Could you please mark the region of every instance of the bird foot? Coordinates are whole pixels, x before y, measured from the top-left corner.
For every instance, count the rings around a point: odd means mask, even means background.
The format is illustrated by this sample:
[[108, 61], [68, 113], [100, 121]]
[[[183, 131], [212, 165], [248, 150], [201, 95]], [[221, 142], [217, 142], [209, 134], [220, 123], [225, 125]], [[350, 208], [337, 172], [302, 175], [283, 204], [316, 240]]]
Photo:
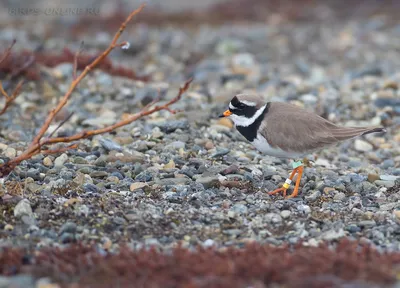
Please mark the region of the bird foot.
[[[294, 168], [290, 176], [286, 180], [282, 187], [275, 190], [271, 192], [268, 192], [269, 195], [273, 195], [282, 192], [284, 197], [287, 199], [293, 198], [297, 196], [298, 194], [299, 187], [304, 168], [302, 161], [298, 161], [293, 163], [293, 168]], [[293, 191], [290, 195], [286, 197], [287, 194], [287, 190], [290, 186], [294, 177], [297, 173], [298, 175], [296, 181], [295, 187]]]

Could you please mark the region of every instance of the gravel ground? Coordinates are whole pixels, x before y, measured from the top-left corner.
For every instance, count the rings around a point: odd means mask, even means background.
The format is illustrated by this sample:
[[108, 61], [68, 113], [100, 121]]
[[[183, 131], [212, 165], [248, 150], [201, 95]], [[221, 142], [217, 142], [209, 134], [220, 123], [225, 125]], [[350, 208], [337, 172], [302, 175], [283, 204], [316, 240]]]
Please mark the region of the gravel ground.
[[[64, 135], [113, 123], [124, 113], [132, 113], [156, 97], [159, 88], [165, 100], [175, 96], [180, 84], [190, 77], [195, 77], [190, 90], [173, 108], [184, 110], [175, 115], [165, 112], [157, 113], [108, 134], [81, 141], [78, 149], [60, 155], [36, 157], [23, 163], [5, 180], [1, 193], [0, 244], [28, 247], [61, 246], [77, 241], [88, 243], [96, 242], [111, 250], [118, 248], [119, 243], [125, 242], [136, 248], [154, 245], [167, 250], [181, 243], [184, 247], [241, 245], [254, 241], [277, 245], [302, 241], [311, 246], [345, 237], [376, 245], [381, 250], [400, 251], [400, 110], [399, 69], [400, 27], [391, 23], [383, 14], [373, 17], [342, 21], [281, 22], [278, 17], [266, 23], [230, 24], [213, 27], [202, 25], [196, 28], [166, 27], [161, 29], [140, 24], [122, 39], [131, 41], [132, 47], [128, 52], [115, 51], [111, 57], [113, 61], [127, 65], [142, 74], [151, 74], [153, 81], [146, 83], [116, 77], [97, 71], [88, 76], [73, 95], [73, 99], [54, 124], [53, 129], [73, 110], [75, 115], [57, 132]], [[216, 118], [234, 94], [246, 91], [262, 93], [266, 100], [290, 102], [315, 112], [339, 124], [348, 125], [384, 125], [388, 131], [385, 135], [371, 135], [344, 143], [311, 156], [314, 161], [313, 168], [307, 168], [301, 182], [301, 191], [296, 199], [285, 200], [280, 196], [269, 196], [266, 192], [275, 189], [287, 178], [292, 163], [258, 153], [234, 128], [229, 120]], [[43, 69], [45, 76], [40, 82], [29, 82], [13, 107], [1, 117], [0, 157], [4, 162], [23, 151], [59, 95], [65, 92], [71, 79], [72, 64], [65, 63], [51, 69]], [[34, 49], [41, 40], [30, 36], [29, 27], [7, 28], [0, 33], [3, 48], [17, 34], [16, 49]], [[47, 39], [43, 48], [58, 52], [66, 45], [76, 50], [80, 42], [71, 42], [59, 35]], [[104, 32], [85, 42], [89, 50], [104, 46], [112, 36]]]

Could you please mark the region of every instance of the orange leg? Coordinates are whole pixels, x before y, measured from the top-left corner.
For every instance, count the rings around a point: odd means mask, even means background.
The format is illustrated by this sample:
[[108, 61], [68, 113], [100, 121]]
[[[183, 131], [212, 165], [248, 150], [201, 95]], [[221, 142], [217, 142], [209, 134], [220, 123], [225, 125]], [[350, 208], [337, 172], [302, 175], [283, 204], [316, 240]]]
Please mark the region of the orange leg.
[[[283, 187], [277, 189], [271, 192], [268, 192], [269, 196], [270, 195], [276, 194], [282, 191], [283, 192], [283, 196], [286, 197], [286, 195], [288, 187], [286, 189], [283, 185]], [[297, 172], [298, 168], [294, 168], [290, 176], [289, 177], [289, 178], [291, 181]]]
[[303, 166], [299, 166], [299, 167], [294, 168], [291, 174], [288, 179], [292, 180], [296, 173], [298, 174], [296, 181], [295, 187], [293, 193], [287, 197], [286, 196], [287, 192], [287, 190], [290, 186], [290, 183], [285, 182], [284, 186], [271, 192], [268, 192], [269, 195], [278, 194], [276, 193], [283, 192], [283, 196], [285, 197], [288, 198], [286, 199], [292, 198], [298, 195], [298, 191], [302, 175], [304, 170]]
[[302, 176], [304, 170], [303, 166], [301, 166], [297, 168], [298, 170], [297, 169], [298, 174], [294, 190], [291, 195], [290, 195], [286, 198], [292, 198], [297, 196], [298, 194], [299, 187]]

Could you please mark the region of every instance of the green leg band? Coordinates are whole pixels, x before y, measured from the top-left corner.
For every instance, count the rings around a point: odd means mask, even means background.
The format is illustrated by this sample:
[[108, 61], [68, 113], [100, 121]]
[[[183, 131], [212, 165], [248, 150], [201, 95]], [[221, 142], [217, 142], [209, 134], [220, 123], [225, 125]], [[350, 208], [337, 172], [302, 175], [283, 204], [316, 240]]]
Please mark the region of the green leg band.
[[295, 169], [299, 167], [304, 165], [302, 160], [297, 161], [293, 162], [292, 167], [293, 165], [293, 169]]

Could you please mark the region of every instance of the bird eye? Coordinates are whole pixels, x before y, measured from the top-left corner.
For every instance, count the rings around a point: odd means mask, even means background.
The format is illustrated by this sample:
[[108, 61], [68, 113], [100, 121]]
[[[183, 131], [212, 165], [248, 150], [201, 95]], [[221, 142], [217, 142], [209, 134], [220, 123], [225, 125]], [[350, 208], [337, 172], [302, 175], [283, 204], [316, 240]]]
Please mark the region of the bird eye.
[[239, 102], [237, 106], [240, 110], [241, 109], [245, 108], [245, 104], [244, 104], [240, 102]]

